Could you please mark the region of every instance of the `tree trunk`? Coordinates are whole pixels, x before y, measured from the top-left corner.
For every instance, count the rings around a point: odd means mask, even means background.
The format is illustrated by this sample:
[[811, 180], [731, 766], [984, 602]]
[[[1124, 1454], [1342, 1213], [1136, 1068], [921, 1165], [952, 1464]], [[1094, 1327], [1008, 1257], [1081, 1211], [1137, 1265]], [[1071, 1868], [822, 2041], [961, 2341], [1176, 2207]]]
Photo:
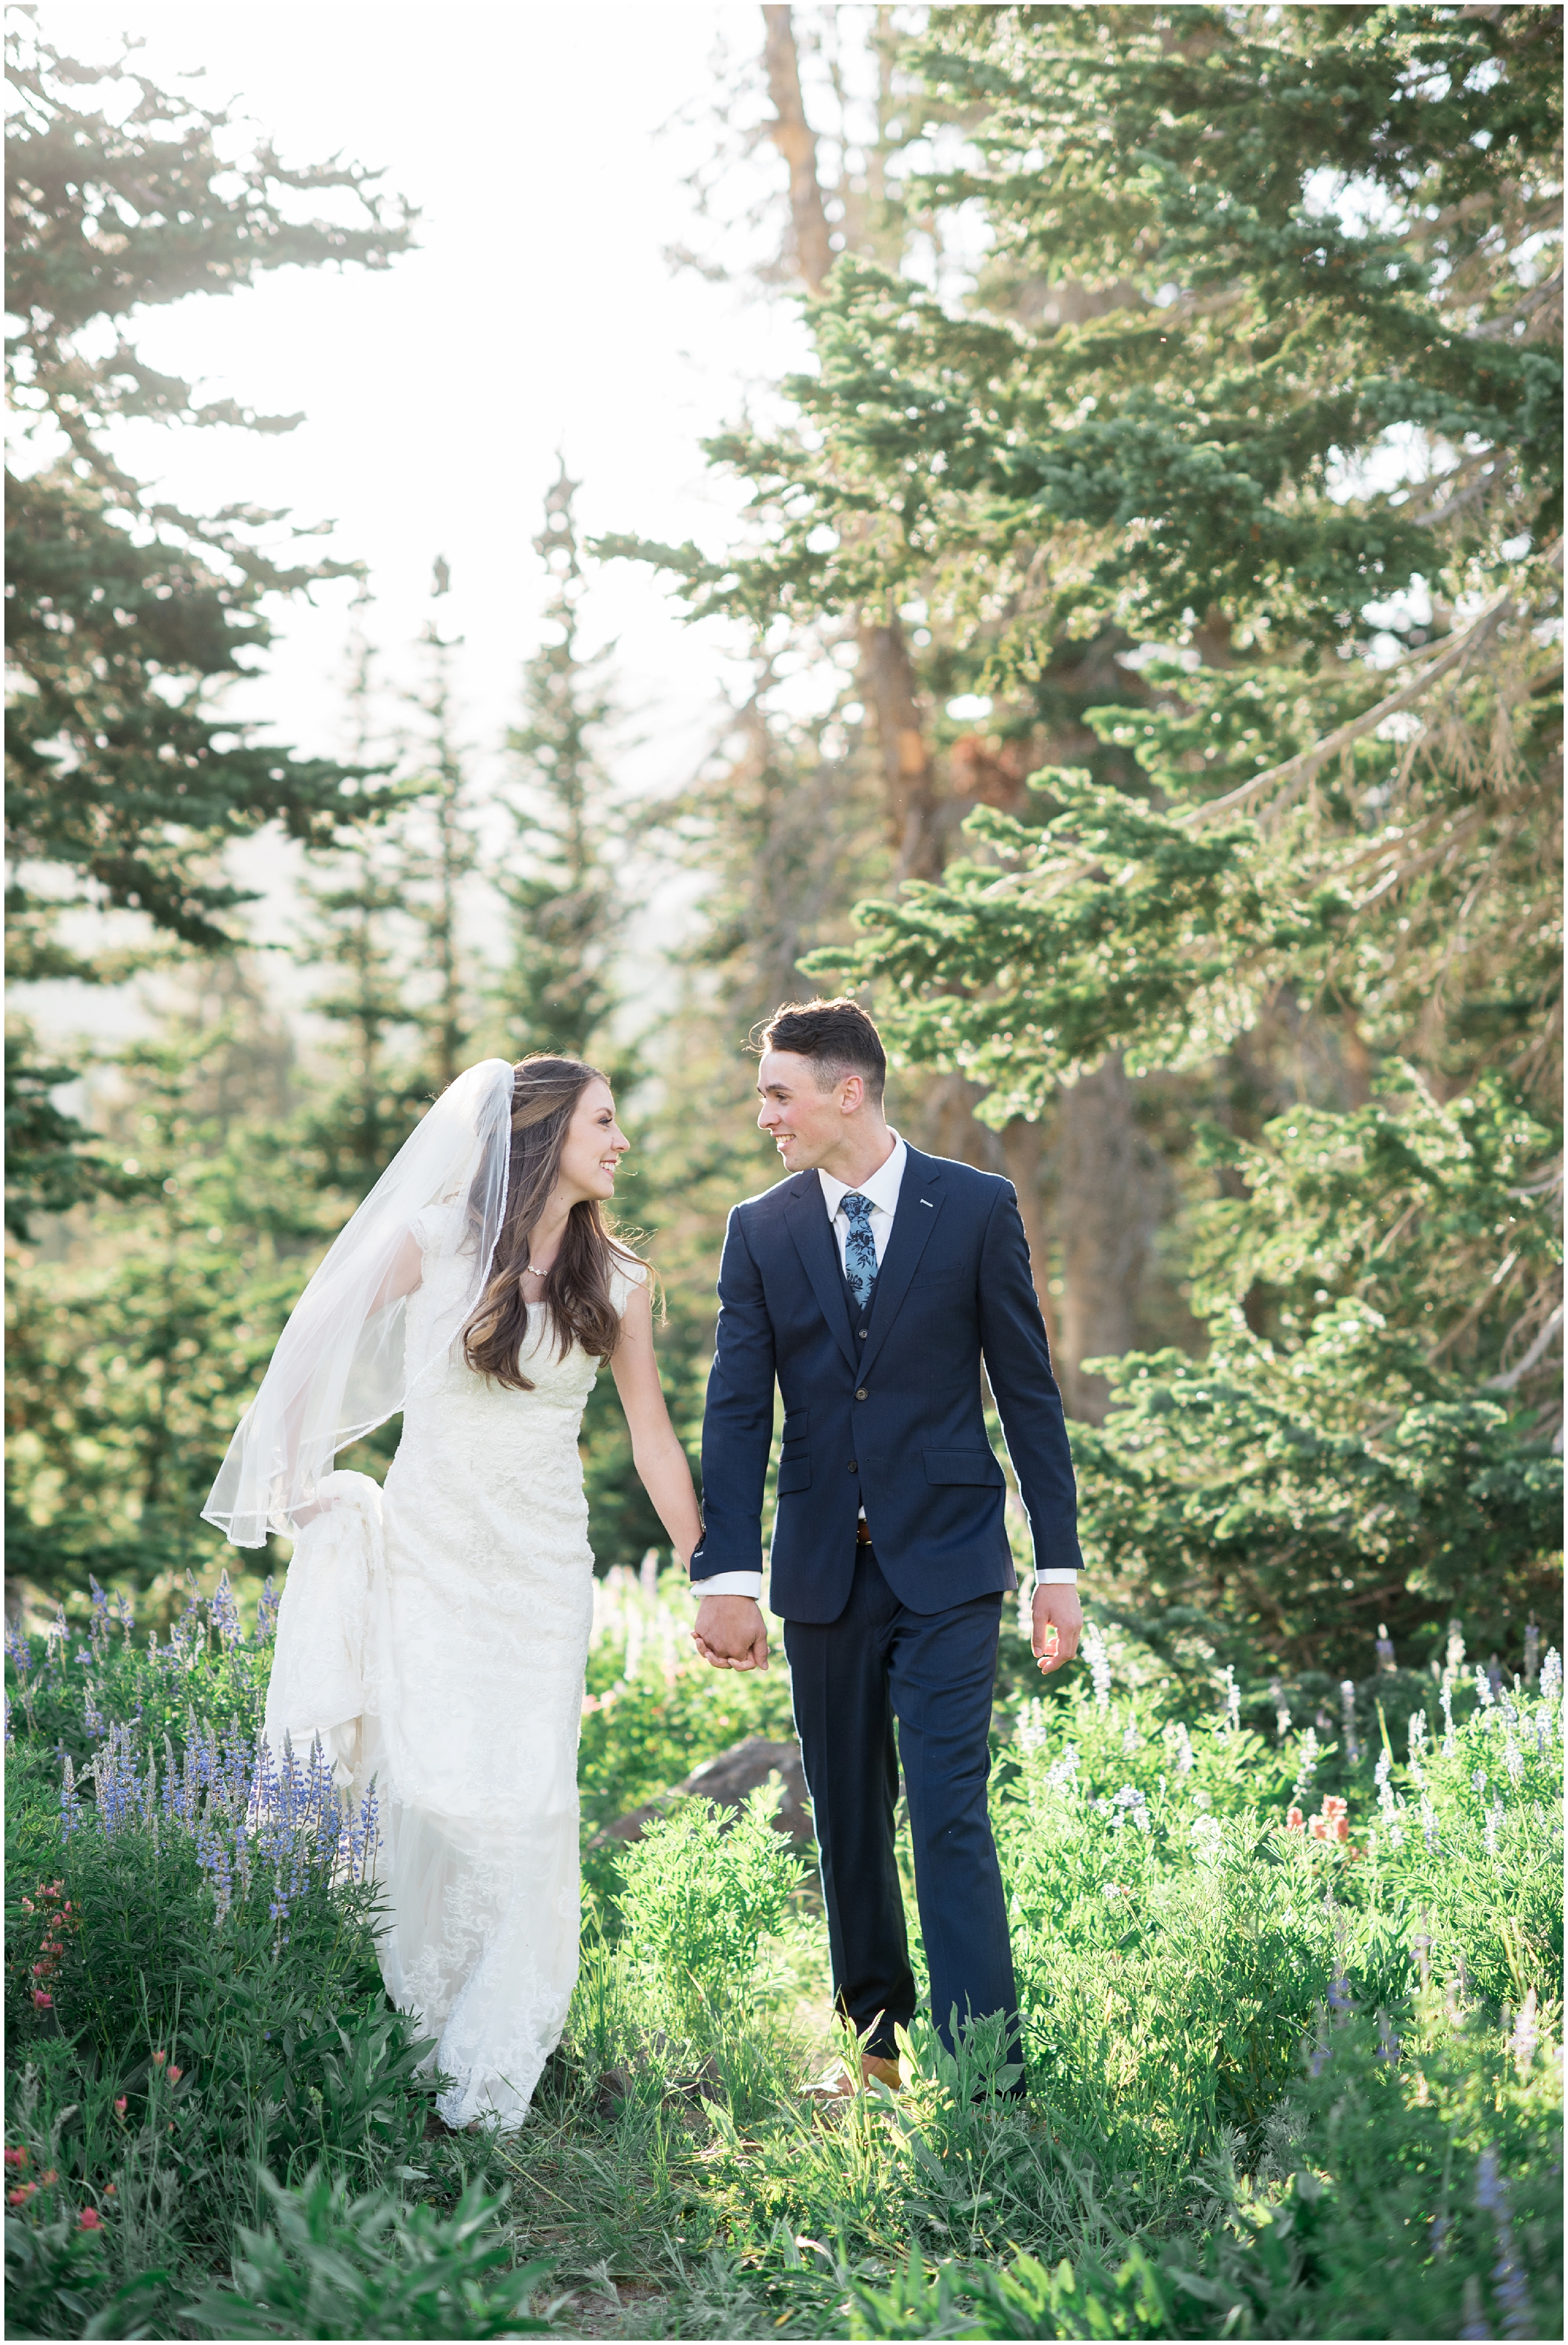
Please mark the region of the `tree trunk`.
[[1041, 1162], [1045, 1136], [1040, 1124], [1017, 1118], [1005, 1126], [1000, 1136], [1006, 1171], [1016, 1190], [1029, 1251], [1033, 1280], [1046, 1325], [1052, 1361], [1067, 1403], [1067, 1367], [1061, 1355], [1058, 1317], [1049, 1284], [1049, 1259], [1046, 1226], [1041, 1206]]
[[1071, 1413], [1094, 1424], [1103, 1420], [1109, 1398], [1104, 1377], [1081, 1373], [1084, 1359], [1124, 1354], [1134, 1346], [1138, 1294], [1158, 1213], [1160, 1183], [1136, 1127], [1133, 1091], [1118, 1054], [1110, 1056], [1061, 1096], [1057, 1223], [1061, 1239], [1065, 1290], [1061, 1321], [1064, 1389]]
[[834, 260], [829, 227], [816, 168], [817, 140], [804, 115], [791, 7], [787, 5], [763, 5], [765, 31], [764, 62], [769, 95], [775, 114], [768, 133], [789, 166], [790, 200], [797, 263], [802, 277], [812, 294], [820, 294]]
[[895, 619], [886, 624], [864, 620], [859, 628], [862, 690], [874, 713], [882, 766], [887, 837], [897, 860], [897, 878], [938, 879], [945, 858], [944, 828], [938, 817], [938, 781], [923, 726], [917, 683], [901, 625]]

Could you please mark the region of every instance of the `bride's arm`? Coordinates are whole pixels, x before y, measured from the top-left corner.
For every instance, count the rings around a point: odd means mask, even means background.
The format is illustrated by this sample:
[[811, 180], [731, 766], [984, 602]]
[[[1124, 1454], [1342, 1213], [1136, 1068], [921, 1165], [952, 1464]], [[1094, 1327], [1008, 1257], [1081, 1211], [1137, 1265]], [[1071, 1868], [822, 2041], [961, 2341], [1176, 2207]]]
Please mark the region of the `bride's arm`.
[[634, 1289], [622, 1314], [622, 1337], [612, 1359], [612, 1369], [629, 1426], [636, 1470], [665, 1528], [683, 1568], [701, 1535], [701, 1525], [688, 1459], [672, 1426], [660, 1381], [653, 1345], [651, 1298], [646, 1286]]
[[422, 1284], [423, 1254], [420, 1239], [411, 1228], [404, 1237], [398, 1254], [371, 1299], [369, 1307], [372, 1314], [414, 1291]]

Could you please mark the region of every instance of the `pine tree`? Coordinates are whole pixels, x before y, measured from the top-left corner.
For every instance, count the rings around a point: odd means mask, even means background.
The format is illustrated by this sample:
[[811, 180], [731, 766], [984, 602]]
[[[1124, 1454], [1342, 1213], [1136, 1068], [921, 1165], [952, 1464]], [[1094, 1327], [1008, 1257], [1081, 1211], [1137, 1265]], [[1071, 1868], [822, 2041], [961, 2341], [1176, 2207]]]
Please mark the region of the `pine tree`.
[[[343, 766], [330, 759], [301, 758], [202, 713], [207, 682], [242, 672], [268, 638], [262, 598], [345, 573], [343, 563], [279, 562], [262, 550], [260, 535], [281, 517], [238, 506], [203, 519], [151, 500], [109, 452], [105, 428], [118, 418], [282, 431], [299, 419], [259, 416], [230, 401], [198, 406], [189, 387], [147, 366], [124, 337], [129, 315], [198, 290], [230, 293], [270, 268], [334, 264], [381, 268], [410, 241], [410, 220], [357, 165], [285, 169], [267, 146], [238, 163], [217, 151], [228, 117], [159, 91], [124, 57], [105, 68], [76, 64], [20, 25], [10, 38], [8, 308], [23, 323], [10, 348], [10, 386], [27, 454], [19, 476], [7, 475], [8, 647], [14, 681], [7, 715], [7, 840], [15, 877], [7, 901], [12, 979], [122, 975], [60, 942], [57, 898], [34, 889], [28, 871], [44, 864], [73, 874], [73, 901], [140, 910], [157, 934], [207, 951], [231, 945], [226, 917], [243, 898], [216, 866], [223, 844], [278, 819], [295, 838], [326, 842], [344, 820]], [[30, 1204], [57, 1209], [105, 1184], [111, 1167], [46, 1095], [71, 1071], [41, 1066], [24, 1030], [7, 1058], [12, 1222], [25, 1227]], [[345, 200], [357, 225], [293, 218], [299, 196]]]
[[620, 816], [602, 760], [604, 738], [616, 713], [604, 677], [608, 649], [588, 656], [582, 648], [582, 568], [572, 502], [577, 489], [561, 462], [546, 500], [545, 527], [532, 543], [553, 579], [544, 621], [554, 632], [524, 667], [524, 722], [508, 736], [508, 747], [521, 768], [521, 788], [510, 800], [515, 842], [497, 882], [508, 911], [508, 961], [493, 996], [513, 1055], [543, 1050], [582, 1058], [602, 1049], [604, 1030], [615, 1000], [611, 971], [625, 919], [609, 859]]
[[[1549, 1172], [1556, 1031], [1555, 655], [1540, 647], [1560, 612], [1555, 234], [1561, 122], [1553, 10], [1092, 8], [938, 11], [926, 67], [936, 97], [972, 111], [972, 160], [927, 182], [934, 206], [982, 209], [992, 249], [973, 297], [956, 299], [846, 253], [813, 312], [820, 369], [790, 383], [797, 429], [724, 436], [711, 452], [747, 480], [764, 528], [740, 553], [658, 553], [697, 614], [912, 626], [1019, 725], [1011, 789], [976, 789], [963, 852], [863, 910], [863, 945], [814, 964], [874, 989], [887, 1027], [910, 1057], [976, 1084], [982, 1115], [1004, 1131], [1118, 1051], [1129, 1071], [1262, 1095], [1211, 1148], [1215, 1211], [1285, 1216], [1286, 1240], [1230, 1244], [1234, 1278], [1200, 1281], [1209, 1358], [1124, 1358], [1107, 1433], [1085, 1444], [1092, 1535], [1129, 1599], [1238, 1653], [1351, 1658], [1360, 1622], [1399, 1612], [1406, 1635], [1455, 1609], [1501, 1650], [1540, 1577], [1556, 1304], [1551, 1245], [1514, 1244]], [[1035, 694], [1066, 644], [1098, 642], [1136, 660], [1138, 685], [1082, 704], [1088, 751], [1047, 741]], [[1341, 1261], [1312, 1214], [1314, 1172], [1295, 1152], [1310, 1114], [1315, 1152], [1366, 1209], [1364, 1249]], [[1464, 1307], [1449, 1313], [1452, 1260], [1438, 1238], [1464, 1197], [1478, 1218]], [[1457, 1166], [1494, 1125], [1509, 1130], [1508, 1173], [1469, 1189]], [[1284, 1248], [1310, 1266], [1287, 1296], [1258, 1265]], [[967, 754], [984, 777], [1007, 738]]]
[[291, 1039], [268, 1010], [263, 987], [242, 956], [194, 959], [188, 983], [158, 1032], [116, 1054], [114, 1089], [101, 1108], [102, 1146], [139, 1193], [119, 1203], [103, 1197], [69, 1229], [70, 1244], [15, 1250], [7, 1290], [7, 1574], [39, 1594], [64, 1596], [82, 1588], [90, 1571], [106, 1585], [171, 1592], [187, 1570], [212, 1568], [222, 1542], [198, 1514], [239, 1415], [254, 1392], [283, 1321], [345, 1208], [308, 1176], [291, 1127]]
[[[410, 1131], [428, 1087], [410, 1049], [414, 1031], [405, 995], [408, 956], [394, 933], [409, 896], [408, 875], [401, 869], [409, 791], [382, 774], [376, 802], [387, 810], [374, 827], [360, 830], [341, 848], [316, 857], [308, 892], [317, 915], [302, 937], [298, 957], [311, 969], [325, 964], [334, 978], [309, 1005], [339, 1030], [336, 1051], [347, 1080], [301, 1110], [301, 1138], [319, 1161], [322, 1181], [358, 1198], [368, 1192]], [[350, 756], [367, 776], [374, 769], [377, 746], [372, 713], [374, 655], [364, 627], [370, 598], [367, 590], [356, 601], [348, 695]]]
[[[463, 1068], [475, 1024], [475, 969], [465, 929], [466, 885], [478, 868], [479, 855], [474, 823], [478, 795], [459, 741], [453, 655], [461, 648], [462, 638], [444, 636], [433, 617], [420, 637], [427, 655], [427, 684], [413, 700], [425, 719], [425, 736], [416, 745], [406, 794], [418, 809], [404, 833], [400, 878], [408, 886], [403, 907], [421, 933], [417, 981], [407, 995], [412, 1020], [419, 1032], [427, 1093], [442, 1091]], [[450, 575], [444, 559], [434, 564], [434, 597], [447, 593]]]

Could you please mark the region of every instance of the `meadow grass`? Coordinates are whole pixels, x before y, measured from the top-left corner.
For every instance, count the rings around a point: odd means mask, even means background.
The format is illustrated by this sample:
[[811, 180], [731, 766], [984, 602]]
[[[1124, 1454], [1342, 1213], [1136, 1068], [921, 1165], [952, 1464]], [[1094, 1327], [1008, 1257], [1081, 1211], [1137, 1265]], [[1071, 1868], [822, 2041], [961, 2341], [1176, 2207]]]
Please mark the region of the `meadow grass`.
[[787, 1732], [786, 1678], [713, 1677], [691, 1656], [685, 1597], [619, 1572], [600, 1589], [582, 1747], [587, 1927], [570, 2028], [521, 2134], [448, 2137], [431, 2127], [428, 2049], [385, 2004], [374, 1960], [373, 1812], [349, 1812], [309, 1766], [257, 1788], [256, 1737], [269, 1653], [269, 1612], [245, 1629], [224, 1585], [151, 1642], [106, 1601], [7, 1650], [7, 2333], [21, 2336], [590, 2336], [1118, 2337], [1556, 2337], [1561, 2322], [1561, 1666], [1551, 1654], [1530, 1687], [1448, 1662], [1434, 1677], [1385, 1670], [1298, 1732], [1279, 1689], [1190, 1690], [1098, 1634], [1073, 1682], [1037, 1691], [1010, 1632], [999, 1672], [992, 1805], [1011, 1903], [1030, 2092], [1019, 2101], [997, 2029], [977, 2026], [956, 2061], [922, 2020], [905, 2044], [905, 2089], [814, 2112], [799, 2089], [835, 2051], [820, 1902], [807, 1863], [769, 1826], [766, 1788], [735, 1819], [683, 1802], [628, 1848], [600, 1829], [745, 1732]]

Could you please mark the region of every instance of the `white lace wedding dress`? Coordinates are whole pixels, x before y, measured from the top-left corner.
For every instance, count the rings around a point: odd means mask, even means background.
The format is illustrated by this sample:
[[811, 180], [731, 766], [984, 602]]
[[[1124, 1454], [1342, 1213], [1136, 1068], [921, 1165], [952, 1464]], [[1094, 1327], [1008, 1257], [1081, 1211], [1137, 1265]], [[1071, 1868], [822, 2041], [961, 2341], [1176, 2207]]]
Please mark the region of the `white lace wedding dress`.
[[[592, 1564], [577, 1436], [599, 1363], [574, 1343], [561, 1358], [536, 1310], [520, 1359], [532, 1391], [509, 1391], [469, 1370], [457, 1344], [409, 1396], [399, 1448], [381, 1492], [363, 1476], [336, 1473], [323, 1487], [332, 1506], [299, 1535], [283, 1599], [267, 1725], [276, 1742], [288, 1731], [298, 1751], [318, 1733], [357, 1792], [376, 1780], [381, 1843], [376, 1872], [387, 1909], [379, 1951], [389, 1994], [438, 2043], [432, 2063], [451, 2080], [436, 2106], [454, 2127], [479, 2117], [517, 2127], [562, 2028], [577, 1974], [580, 1910], [577, 1748], [592, 1599]], [[441, 1303], [440, 1269], [427, 1254], [431, 1278], [410, 1302], [410, 1349]], [[618, 1311], [646, 1274], [630, 1264], [614, 1277]]]

